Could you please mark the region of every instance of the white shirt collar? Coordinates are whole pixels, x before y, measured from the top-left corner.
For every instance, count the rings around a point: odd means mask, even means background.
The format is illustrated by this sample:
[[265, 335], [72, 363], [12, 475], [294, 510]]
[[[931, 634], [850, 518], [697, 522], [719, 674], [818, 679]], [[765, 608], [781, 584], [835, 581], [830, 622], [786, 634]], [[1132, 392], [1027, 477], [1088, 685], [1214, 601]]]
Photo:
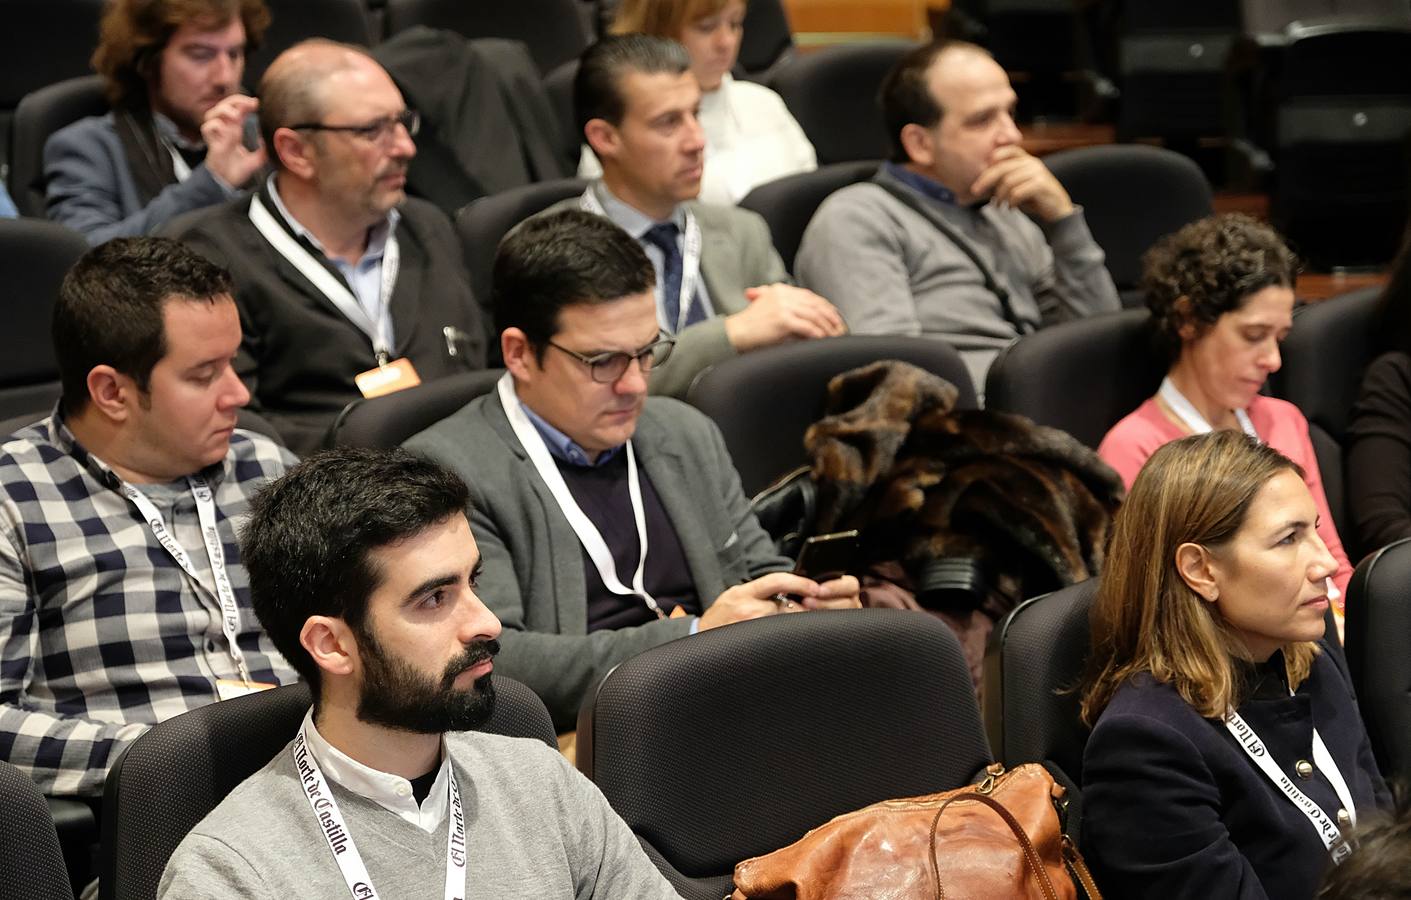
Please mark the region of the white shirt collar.
[[[588, 191], [595, 191], [608, 218], [628, 233], [635, 239], [640, 240], [657, 222], [616, 196], [601, 178], [588, 187]], [[677, 203], [669, 220], [684, 232], [686, 220], [684, 206]]]
[[[387, 240], [395, 230], [400, 219], [400, 211], [395, 207], [389, 210], [384, 220], [373, 226], [369, 231], [367, 247], [361, 259], [379, 259], [383, 256]], [[305, 238], [321, 253], [327, 258], [327, 251], [316, 237], [288, 211], [277, 190], [276, 173], [268, 175], [267, 184], [269, 196], [278, 212], [296, 236]]]
[[373, 769], [354, 760], [330, 744], [314, 726], [311, 708], [302, 725], [309, 750], [327, 780], [349, 791], [372, 801], [428, 833], [434, 833], [447, 815], [450, 756], [443, 736], [441, 740], [441, 764], [426, 800], [418, 807], [409, 781], [399, 776]]

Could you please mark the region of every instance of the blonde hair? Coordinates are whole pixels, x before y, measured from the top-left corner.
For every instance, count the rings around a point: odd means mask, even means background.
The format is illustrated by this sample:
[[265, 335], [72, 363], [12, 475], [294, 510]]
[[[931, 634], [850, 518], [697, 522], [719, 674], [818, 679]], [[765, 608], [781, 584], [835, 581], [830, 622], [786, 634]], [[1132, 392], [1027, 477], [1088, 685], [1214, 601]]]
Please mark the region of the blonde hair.
[[[1288, 470], [1303, 476], [1301, 468], [1282, 454], [1239, 431], [1226, 430], [1181, 438], [1158, 449], [1147, 461], [1117, 515], [1097, 597], [1090, 614], [1091, 649], [1082, 700], [1082, 718], [1091, 727], [1120, 686], [1136, 674], [1146, 672], [1160, 682], [1171, 684], [1183, 699], [1206, 718], [1221, 718], [1241, 702], [1232, 660], [1248, 657], [1242, 641], [1213, 605], [1188, 586], [1176, 568], [1176, 549], [1188, 541], [1216, 551], [1227, 544], [1242, 526], [1258, 491], [1275, 475]], [[1282, 647], [1290, 686], [1295, 688], [1307, 677], [1318, 648], [1313, 642], [1295, 642]]]
[[679, 40], [687, 25], [695, 21], [717, 13], [725, 7], [729, 0], [622, 0], [609, 30], [613, 34], [640, 33]]

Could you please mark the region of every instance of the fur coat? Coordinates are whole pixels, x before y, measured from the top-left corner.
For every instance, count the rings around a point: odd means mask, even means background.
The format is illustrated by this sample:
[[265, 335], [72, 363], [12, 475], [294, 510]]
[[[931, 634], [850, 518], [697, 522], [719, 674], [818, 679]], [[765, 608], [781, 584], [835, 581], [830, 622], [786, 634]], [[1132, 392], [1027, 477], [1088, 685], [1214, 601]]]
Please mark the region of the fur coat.
[[830, 382], [825, 416], [808, 430], [805, 441], [818, 494], [814, 534], [857, 527], [863, 534], [863, 565], [873, 577], [864, 580], [869, 605], [933, 608], [956, 627], [976, 671], [989, 626], [1022, 599], [1087, 579], [1100, 571], [1115, 509], [1124, 495], [1120, 477], [1091, 450], [1063, 431], [1034, 424], [1024, 417], [995, 411], [955, 410], [956, 388], [932, 374], [904, 362], [883, 361], [839, 375]]

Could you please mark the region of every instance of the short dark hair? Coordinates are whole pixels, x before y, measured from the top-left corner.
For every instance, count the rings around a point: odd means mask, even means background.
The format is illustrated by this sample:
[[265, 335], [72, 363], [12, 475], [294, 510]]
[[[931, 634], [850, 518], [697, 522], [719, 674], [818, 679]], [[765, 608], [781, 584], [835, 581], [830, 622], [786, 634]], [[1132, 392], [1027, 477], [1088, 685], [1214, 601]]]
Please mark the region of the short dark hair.
[[891, 162], [905, 163], [910, 160], [901, 139], [901, 131], [907, 124], [916, 124], [929, 129], [939, 123], [944, 112], [929, 89], [927, 74], [939, 56], [944, 52], [964, 50], [989, 56], [988, 51], [978, 45], [962, 41], [949, 40], [936, 42], [916, 48], [904, 55], [885, 76], [879, 91], [878, 98], [891, 147]]
[[639, 243], [609, 219], [579, 210], [563, 210], [531, 218], [510, 233], [499, 246], [492, 277], [492, 304], [498, 333], [512, 326], [521, 329], [541, 360], [547, 341], [557, 333], [560, 310], [572, 304], [607, 302], [653, 290], [656, 272]]
[[317, 690], [320, 684], [320, 669], [300, 643], [300, 633], [309, 617], [319, 615], [342, 618], [361, 638], [367, 635], [365, 625], [369, 598], [381, 582], [381, 574], [368, 558], [371, 551], [417, 535], [467, 510], [470, 496], [466, 484], [457, 475], [427, 458], [402, 449], [335, 448], [312, 456], [260, 490], [252, 502], [250, 514], [240, 532], [241, 560], [248, 573], [252, 606], [279, 653]]
[[1199, 331], [1211, 327], [1223, 314], [1240, 308], [1249, 296], [1270, 286], [1293, 287], [1300, 262], [1274, 228], [1245, 214], [1229, 213], [1200, 219], [1159, 240], [1142, 258], [1142, 283], [1159, 346], [1174, 360], [1179, 353], [1182, 342], [1180, 331], [1186, 324], [1194, 324]]
[[233, 287], [229, 273], [177, 241], [162, 237], [115, 238], [86, 252], [67, 273], [60, 287], [52, 319], [51, 333], [61, 381], [63, 411], [70, 416], [84, 409], [89, 399], [86, 379], [94, 367], [106, 364], [134, 379], [140, 390], [147, 391], [152, 369], [167, 351], [162, 308], [169, 299], [212, 302], [231, 299]]
[[599, 117], [614, 125], [620, 124], [625, 113], [626, 101], [621, 89], [622, 78], [629, 72], [679, 75], [690, 71], [691, 60], [684, 47], [674, 40], [645, 34], [625, 34], [604, 37], [583, 52], [574, 83], [574, 113], [579, 136], [583, 135], [588, 122]]
[[1353, 836], [1356, 848], [1352, 855], [1340, 865], [1328, 867], [1318, 900], [1411, 900], [1411, 868], [1407, 865], [1411, 854], [1411, 791], [1404, 780], [1393, 784], [1394, 808], [1390, 813], [1368, 810], [1366, 822], [1360, 823]]

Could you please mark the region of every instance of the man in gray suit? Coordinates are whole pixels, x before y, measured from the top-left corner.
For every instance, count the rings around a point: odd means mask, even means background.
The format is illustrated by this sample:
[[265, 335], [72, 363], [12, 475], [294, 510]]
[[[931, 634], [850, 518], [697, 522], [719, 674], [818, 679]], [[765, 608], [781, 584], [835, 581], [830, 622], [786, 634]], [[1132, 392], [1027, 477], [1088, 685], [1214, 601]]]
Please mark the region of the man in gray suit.
[[681, 397], [699, 371], [725, 357], [789, 341], [839, 335], [846, 331], [841, 315], [821, 296], [785, 283], [788, 276], [763, 219], [748, 210], [697, 203], [705, 159], [705, 140], [697, 115], [701, 94], [684, 47], [670, 40], [644, 35], [624, 35], [604, 39], [584, 52], [575, 81], [575, 116], [588, 143], [602, 164], [603, 174], [580, 198], [557, 204], [553, 209], [575, 207], [607, 216], [641, 242], [657, 273], [657, 316], [663, 330], [677, 338], [672, 367], [652, 380], [651, 392]]
[[703, 414], [671, 398], [646, 398], [648, 383], [676, 365], [671, 338], [658, 329], [652, 265], [636, 241], [605, 219], [576, 209], [534, 217], [506, 237], [495, 264], [492, 298], [507, 372], [494, 393], [479, 398], [405, 444], [451, 467], [471, 485], [471, 528], [484, 560], [479, 592], [504, 625], [499, 671], [530, 685], [546, 702], [560, 731], [572, 730], [581, 698], [612, 666], [651, 647], [712, 627], [783, 611], [858, 605], [859, 583], [851, 575], [820, 584], [790, 573], [750, 508], [718, 430]]
[[225, 201], [251, 180], [266, 162], [263, 148], [247, 149], [242, 142], [244, 121], [258, 107], [256, 99], [239, 94], [247, 47], [257, 46], [271, 17], [261, 0], [116, 0], [107, 5], [101, 24], [101, 39], [92, 61], [104, 81], [111, 112], [105, 116], [85, 118], [54, 133], [44, 147], [44, 167], [48, 216], [82, 233], [94, 246], [114, 237], [150, 234], [176, 215]]

